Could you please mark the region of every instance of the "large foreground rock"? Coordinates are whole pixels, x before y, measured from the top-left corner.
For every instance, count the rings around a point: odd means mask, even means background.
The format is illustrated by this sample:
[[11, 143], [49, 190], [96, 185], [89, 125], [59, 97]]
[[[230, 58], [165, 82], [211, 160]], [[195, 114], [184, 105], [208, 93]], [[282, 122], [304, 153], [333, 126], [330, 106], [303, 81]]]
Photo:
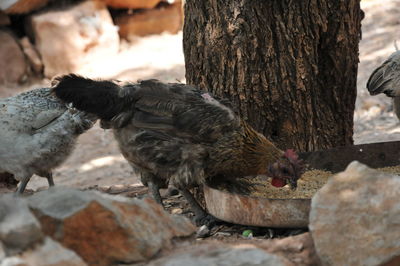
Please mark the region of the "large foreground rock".
[[88, 75], [93, 67], [101, 61], [107, 60], [118, 53], [119, 47], [119, 38], [117, 30], [113, 23], [110, 15], [104, 3], [95, 1], [86, 1], [67, 10], [59, 11], [50, 11], [45, 13], [32, 16], [31, 25], [34, 33], [35, 43], [37, 48], [42, 58], [45, 76], [51, 78], [57, 75], [73, 72]]
[[5, 252], [7, 256], [22, 252], [31, 247], [42, 240], [44, 236], [41, 230], [41, 225], [35, 217], [29, 210], [28, 206], [25, 200], [17, 198], [12, 194], [8, 194], [0, 197], [0, 240]]
[[87, 265], [76, 253], [72, 251], [67, 249], [57, 242], [48, 237], [46, 237], [41, 245], [36, 245], [34, 248], [16, 256], [5, 258], [1, 265], [14, 266], [78, 266], [82, 266]]
[[380, 265], [386, 263], [392, 263], [389, 265], [400, 265], [400, 202], [399, 198], [400, 188], [400, 176], [382, 173], [357, 162], [352, 162], [345, 171], [331, 178], [325, 186], [313, 197], [310, 215], [310, 228], [317, 253], [325, 265], [346, 265], [359, 266]]
[[228, 245], [221, 242], [215, 242], [215, 243], [193, 246], [189, 249], [183, 250], [175, 254], [153, 261], [146, 265], [151, 266], [227, 266], [296, 266], [284, 258], [267, 252], [262, 249], [250, 244]]
[[27, 76], [27, 64], [23, 53], [15, 37], [9, 32], [4, 30], [0, 30], [0, 67], [0, 84], [15, 84], [21, 82], [25, 80]]
[[30, 197], [29, 202], [31, 208], [39, 220], [45, 234], [60, 242], [64, 246], [74, 251], [90, 265], [110, 265], [114, 263], [129, 263], [146, 260], [152, 257], [162, 249], [170, 248], [173, 239], [192, 235], [195, 229], [189, 220], [180, 216], [172, 216], [164, 211], [162, 207], [150, 199], [142, 200], [104, 195], [97, 192], [84, 192], [60, 187], [56, 187], [46, 191], [40, 192]]

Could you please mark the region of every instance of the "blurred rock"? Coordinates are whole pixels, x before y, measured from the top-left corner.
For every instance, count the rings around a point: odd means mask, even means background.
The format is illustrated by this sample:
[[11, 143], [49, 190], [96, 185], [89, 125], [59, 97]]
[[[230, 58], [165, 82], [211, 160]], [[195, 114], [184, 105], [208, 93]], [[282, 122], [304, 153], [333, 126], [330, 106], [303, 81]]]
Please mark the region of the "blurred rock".
[[153, 8], [162, 0], [99, 0], [103, 2], [104, 2], [109, 6], [115, 8], [134, 9], [146, 9]]
[[30, 266], [80, 266], [87, 265], [76, 253], [64, 247], [50, 238], [46, 237], [43, 243], [28, 251], [16, 256], [4, 259], [1, 265]]
[[153, 261], [147, 264], [149, 266], [164, 266], [168, 265], [179, 266], [239, 266], [257, 266], [261, 265], [266, 266], [293, 266], [296, 264], [293, 264], [284, 258], [267, 252], [251, 244], [229, 245], [219, 242], [205, 244], [194, 246], [181, 250], [174, 254]]
[[400, 232], [399, 228], [400, 214], [400, 203], [399, 199], [400, 183], [400, 177], [396, 175], [386, 174], [369, 168], [358, 162], [352, 162], [345, 171], [332, 177], [324, 187], [313, 197], [310, 215], [310, 229], [317, 253], [324, 265], [361, 265], [365, 266], [380, 265], [400, 256]]
[[182, 26], [182, 14], [181, 3], [176, 3], [156, 9], [146, 10], [142, 12], [134, 14], [124, 14], [116, 17], [115, 20], [116, 25], [119, 27], [119, 32], [120, 36], [129, 40], [133, 37], [150, 35], [153, 34], [159, 34], [163, 32], [168, 32], [174, 34], [181, 30]]
[[90, 73], [90, 69], [101, 61], [104, 61], [117, 54], [119, 49], [119, 38], [116, 27], [114, 26], [110, 15], [104, 3], [92, 1], [86, 1], [78, 5], [63, 11], [52, 11], [32, 16], [31, 23], [35, 40], [35, 44], [42, 58], [45, 76], [51, 78], [57, 75], [73, 72], [84, 75]]
[[316, 253], [312, 237], [311, 237], [310, 233], [304, 233], [299, 235], [288, 237], [280, 239], [275, 239], [262, 241], [258, 241], [253, 243], [258, 247], [263, 249], [270, 253], [278, 255], [287, 259], [297, 266], [306, 266], [311, 265], [316, 266], [321, 265], [318, 255]]
[[0, 26], [6, 26], [11, 24], [9, 23], [11, 23], [9, 18], [7, 14], [6, 14], [2, 11], [0, 9]]
[[44, 6], [48, 3], [49, 0], [7, 0], [3, 1], [0, 1], [0, 8], [1, 10], [5, 10], [6, 13], [13, 14], [22, 14], [31, 12]]
[[28, 38], [29, 37], [23, 37], [20, 41], [23, 51], [28, 60], [30, 64], [31, 68], [35, 74], [41, 74], [43, 70], [43, 64], [39, 54], [35, 47], [32, 45]]
[[172, 239], [192, 235], [195, 229], [188, 219], [180, 216], [173, 216], [165, 212], [162, 207], [150, 199], [144, 200], [132, 199], [102, 194], [98, 192], [85, 192], [59, 187], [55, 187], [45, 191], [37, 193], [29, 198], [29, 205], [41, 223], [44, 233], [58, 241], [64, 246], [74, 251], [90, 265], [111, 265], [115, 263], [129, 263], [147, 260], [163, 249], [171, 248]]
[[2, 242], [5, 253], [9, 256], [23, 251], [31, 247], [35, 244], [42, 240], [43, 236], [40, 224], [36, 218], [31, 213], [25, 200], [17, 197], [13, 194], [8, 194], [0, 197], [0, 241]]
[[4, 30], [0, 30], [0, 59], [0, 84], [15, 84], [24, 81], [27, 77], [27, 66], [24, 55], [17, 41], [12, 34]]

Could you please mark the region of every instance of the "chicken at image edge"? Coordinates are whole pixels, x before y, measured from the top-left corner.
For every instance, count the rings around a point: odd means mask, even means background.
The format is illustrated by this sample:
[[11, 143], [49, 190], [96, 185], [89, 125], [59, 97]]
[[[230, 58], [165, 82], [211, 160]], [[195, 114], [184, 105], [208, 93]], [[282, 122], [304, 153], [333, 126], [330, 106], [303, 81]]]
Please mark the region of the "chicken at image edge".
[[102, 128], [112, 128], [122, 154], [133, 167], [140, 172], [143, 184], [147, 185], [156, 201], [162, 205], [159, 189], [170, 182], [179, 189], [190, 205], [198, 224], [206, 224], [214, 219], [197, 203], [189, 189], [203, 184], [208, 180], [217, 178], [230, 179], [238, 177], [266, 174], [272, 177], [271, 184], [280, 188], [288, 183], [294, 189], [302, 171], [301, 163], [293, 149], [283, 152], [261, 134], [257, 132], [243, 120], [224, 102], [189, 85], [173, 83], [167, 84], [154, 80], [146, 80], [136, 83], [120, 84], [116, 82], [104, 80], [92, 80], [71, 74], [58, 78], [58, 83], [54, 88], [55, 95], [67, 103], [72, 103], [74, 108], [97, 115], [101, 120]]
[[26, 186], [33, 174], [47, 178], [50, 187], [54, 185], [52, 170], [66, 160], [71, 153], [74, 147], [78, 136], [85, 131], [92, 127], [97, 118], [93, 115], [88, 114], [68, 107], [51, 93], [51, 88], [40, 88], [22, 93], [12, 97], [0, 99], [0, 173], [6, 173], [13, 174], [15, 179], [20, 181], [16, 194], [22, 194]]
[[387, 59], [372, 72], [367, 82], [366, 86], [371, 96], [377, 95], [383, 93], [387, 96], [393, 99], [393, 105], [396, 116], [400, 119], [400, 51], [396, 51], [390, 55]]

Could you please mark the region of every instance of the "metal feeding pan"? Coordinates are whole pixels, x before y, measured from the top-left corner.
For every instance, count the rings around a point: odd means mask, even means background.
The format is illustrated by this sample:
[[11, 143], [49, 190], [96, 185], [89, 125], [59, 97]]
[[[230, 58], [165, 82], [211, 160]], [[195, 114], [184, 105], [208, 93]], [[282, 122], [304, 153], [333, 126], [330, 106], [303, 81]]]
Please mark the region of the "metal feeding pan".
[[[254, 197], [222, 191], [204, 184], [204, 196], [209, 213], [222, 220], [237, 224], [266, 227], [287, 228], [303, 228], [308, 226], [311, 199], [274, 199]], [[387, 142], [366, 144], [341, 147], [312, 152], [307, 152], [299, 154], [300, 158], [304, 160], [308, 168], [326, 170], [331, 171], [335, 173], [344, 170], [350, 162], [356, 160], [369, 166], [375, 168], [400, 165], [400, 141], [394, 142]]]

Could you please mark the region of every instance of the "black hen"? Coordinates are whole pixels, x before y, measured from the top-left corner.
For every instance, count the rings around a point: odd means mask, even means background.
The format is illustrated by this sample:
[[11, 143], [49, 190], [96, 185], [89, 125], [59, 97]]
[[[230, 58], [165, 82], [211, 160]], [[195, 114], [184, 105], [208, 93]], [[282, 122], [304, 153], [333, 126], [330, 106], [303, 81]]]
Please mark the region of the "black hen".
[[132, 166], [141, 172], [142, 182], [148, 185], [155, 199], [162, 204], [158, 189], [170, 182], [178, 188], [187, 199], [198, 220], [209, 217], [194, 199], [188, 189], [203, 184], [210, 178], [232, 178], [267, 173], [270, 168], [273, 175], [272, 184], [279, 187], [289, 183], [293, 188], [301, 174], [301, 168], [296, 154], [291, 151], [285, 153], [276, 147], [262, 135], [258, 133], [236, 115], [229, 105], [192, 86], [181, 84], [167, 84], [154, 80], [149, 80], [121, 85], [110, 81], [96, 81], [73, 75], [59, 77], [59, 83], [54, 89], [56, 95], [65, 102], [73, 104], [75, 108], [97, 115], [101, 120], [102, 128], [112, 128], [122, 153]]

